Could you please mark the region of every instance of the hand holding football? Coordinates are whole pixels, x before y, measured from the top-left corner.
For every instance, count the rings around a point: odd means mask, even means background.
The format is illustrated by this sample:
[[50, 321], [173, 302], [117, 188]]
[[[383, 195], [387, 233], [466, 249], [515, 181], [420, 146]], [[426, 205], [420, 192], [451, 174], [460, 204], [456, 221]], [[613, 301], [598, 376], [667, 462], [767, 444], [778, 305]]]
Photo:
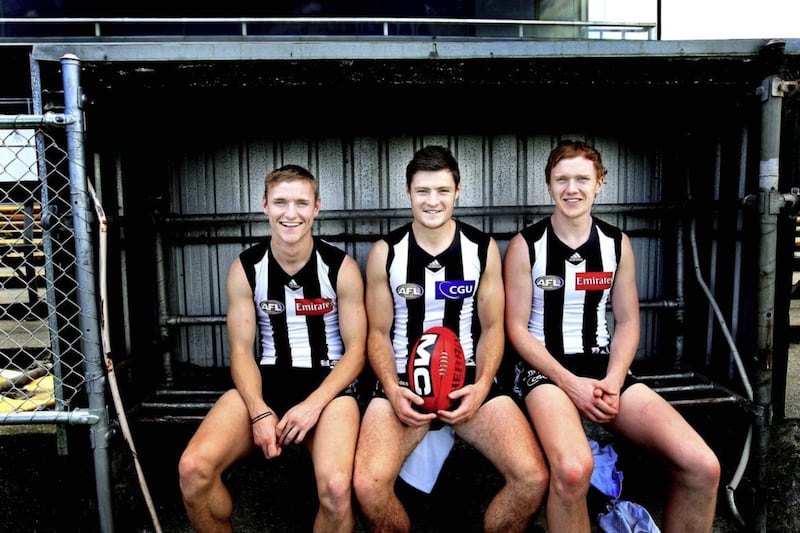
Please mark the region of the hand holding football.
[[415, 406], [423, 411], [433, 413], [451, 408], [453, 403], [448, 397], [449, 393], [463, 387], [465, 375], [465, 360], [462, 347], [459, 339], [452, 330], [446, 327], [439, 326], [430, 328], [421, 334], [409, 355], [407, 369], [410, 389], [423, 398], [424, 402], [423, 406]]

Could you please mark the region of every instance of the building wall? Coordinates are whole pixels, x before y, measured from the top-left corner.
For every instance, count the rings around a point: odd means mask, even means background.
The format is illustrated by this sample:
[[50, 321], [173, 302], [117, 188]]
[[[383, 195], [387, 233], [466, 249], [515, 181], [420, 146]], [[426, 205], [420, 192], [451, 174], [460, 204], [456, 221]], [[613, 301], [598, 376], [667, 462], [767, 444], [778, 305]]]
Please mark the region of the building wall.
[[[602, 150], [609, 173], [598, 202], [602, 204], [599, 216], [622, 227], [631, 235], [638, 264], [637, 279], [641, 301], [655, 304], [676, 297], [676, 265], [664, 261], [677, 255], [677, 220], [663, 220], [675, 212], [663, 190], [665, 145], [645, 146], [633, 139], [583, 134], [537, 134], [449, 135], [381, 136], [269, 139], [259, 139], [240, 144], [222, 143], [209, 152], [190, 152], [177, 155], [171, 167], [169, 211], [173, 218], [162, 229], [169, 234], [167, 254], [170, 316], [223, 316], [226, 308], [224, 281], [228, 265], [243, 248], [269, 232], [261, 211], [264, 175], [273, 168], [291, 162], [309, 167], [320, 179], [323, 213], [315, 231], [351, 253], [363, 269], [370, 246], [379, 236], [408, 220], [408, 199], [405, 192], [405, 166], [415, 150], [428, 142], [450, 146], [461, 164], [462, 194], [457, 205], [465, 214], [460, 218], [495, 235], [503, 253], [511, 235], [548, 214], [551, 204], [544, 182], [544, 167], [548, 153], [558, 139], [569, 135], [590, 140]], [[224, 325], [193, 325], [174, 328], [177, 360], [203, 366], [217, 366], [229, 363]], [[668, 311], [644, 308], [642, 312], [644, 329], [639, 358], [651, 357], [656, 350], [657, 334]], [[207, 221], [201, 224], [188, 224], [196, 215]], [[325, 217], [327, 210], [336, 216]]]

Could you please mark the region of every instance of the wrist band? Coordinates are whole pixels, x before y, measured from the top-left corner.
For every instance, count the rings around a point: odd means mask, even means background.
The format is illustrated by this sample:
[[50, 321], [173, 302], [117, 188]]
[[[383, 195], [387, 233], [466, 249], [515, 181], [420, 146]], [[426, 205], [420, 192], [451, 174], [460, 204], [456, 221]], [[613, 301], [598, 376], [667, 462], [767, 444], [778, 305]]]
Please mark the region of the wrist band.
[[260, 414], [251, 419], [251, 425], [253, 425], [259, 421], [273, 415], [273, 411], [267, 411], [265, 412]]

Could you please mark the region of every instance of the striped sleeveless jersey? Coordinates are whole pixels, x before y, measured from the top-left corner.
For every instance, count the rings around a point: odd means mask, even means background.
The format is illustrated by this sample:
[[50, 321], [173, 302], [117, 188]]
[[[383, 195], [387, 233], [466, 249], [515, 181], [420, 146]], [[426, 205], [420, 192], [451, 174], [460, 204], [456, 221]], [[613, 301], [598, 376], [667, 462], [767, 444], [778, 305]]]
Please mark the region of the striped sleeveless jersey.
[[599, 353], [608, 347], [610, 340], [606, 308], [621, 252], [622, 233], [620, 229], [594, 217], [589, 239], [577, 249], [570, 248], [556, 236], [548, 217], [521, 231], [528, 245], [530, 257], [533, 289], [531, 311], [528, 328], [532, 335], [545, 345], [549, 352], [554, 355]]
[[386, 268], [394, 303], [394, 319], [391, 335], [398, 373], [405, 373], [408, 354], [421, 333], [432, 326], [446, 326], [454, 331], [462, 343], [467, 366], [475, 366], [474, 356], [480, 332], [477, 310], [477, 295], [481, 276], [485, 269], [490, 236], [470, 225], [456, 221], [456, 232], [452, 243], [445, 251], [436, 256], [430, 255], [417, 244], [409, 223], [389, 233], [384, 239], [389, 245]]
[[336, 289], [338, 273], [345, 256], [345, 252], [318, 237], [314, 237], [314, 248], [309, 260], [296, 275], [290, 276], [283, 270], [273, 256], [269, 246], [270, 238], [242, 252], [240, 258], [253, 293], [258, 327], [260, 348], [260, 364], [281, 367], [310, 368], [333, 367], [343, 354], [344, 346], [340, 333]]

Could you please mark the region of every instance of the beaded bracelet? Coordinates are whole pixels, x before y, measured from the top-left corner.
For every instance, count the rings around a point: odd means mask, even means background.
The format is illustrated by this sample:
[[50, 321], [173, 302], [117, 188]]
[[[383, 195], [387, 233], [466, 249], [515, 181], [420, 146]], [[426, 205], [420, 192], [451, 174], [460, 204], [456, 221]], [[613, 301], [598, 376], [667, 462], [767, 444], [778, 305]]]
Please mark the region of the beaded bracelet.
[[273, 411], [267, 411], [265, 412], [260, 414], [251, 419], [251, 425], [253, 425], [259, 421], [273, 415]]

